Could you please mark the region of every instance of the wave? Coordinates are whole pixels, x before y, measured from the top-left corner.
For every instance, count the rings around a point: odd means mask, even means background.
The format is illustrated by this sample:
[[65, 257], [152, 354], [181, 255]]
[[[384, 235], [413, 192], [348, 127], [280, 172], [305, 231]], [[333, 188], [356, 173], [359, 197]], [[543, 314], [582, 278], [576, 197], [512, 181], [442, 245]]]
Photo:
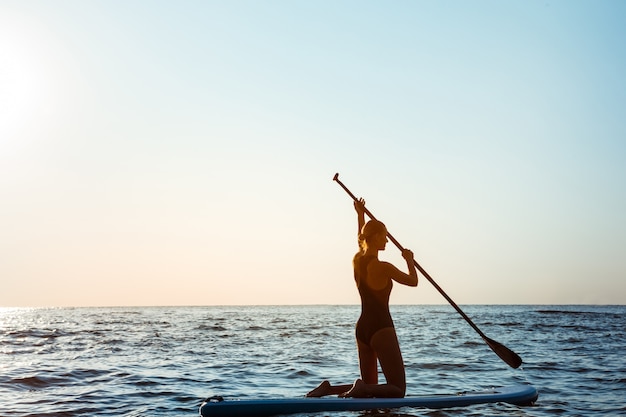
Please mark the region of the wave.
[[25, 389], [31, 390], [36, 389], [42, 389], [52, 387], [61, 387], [78, 385], [82, 385], [88, 382], [95, 382], [101, 380], [103, 376], [109, 376], [111, 380], [115, 375], [113, 372], [104, 370], [86, 369], [77, 369], [69, 371], [62, 371], [42, 370], [36, 374], [32, 374], [28, 376], [13, 377], [6, 380], [0, 379], [0, 385], [7, 384], [10, 386], [20, 386]]
[[201, 324], [195, 328], [195, 330], [202, 331], [227, 331], [228, 329], [222, 326], [218, 325], [207, 325]]
[[29, 329], [25, 330], [21, 330], [7, 331], [4, 335], [14, 339], [33, 338], [53, 339], [59, 337], [71, 335], [73, 333], [69, 333], [56, 329]]
[[578, 316], [604, 316], [602, 317], [610, 316], [616, 318], [623, 317], [623, 315], [621, 314], [609, 311], [602, 311], [564, 310], [541, 309], [539, 310], [535, 310], [536, 313], [548, 315]]
[[33, 388], [37, 389], [44, 388], [51, 385], [51, 378], [47, 378], [35, 376], [28, 377], [22, 377], [14, 378], [6, 382], [9, 384], [14, 384], [28, 388]]

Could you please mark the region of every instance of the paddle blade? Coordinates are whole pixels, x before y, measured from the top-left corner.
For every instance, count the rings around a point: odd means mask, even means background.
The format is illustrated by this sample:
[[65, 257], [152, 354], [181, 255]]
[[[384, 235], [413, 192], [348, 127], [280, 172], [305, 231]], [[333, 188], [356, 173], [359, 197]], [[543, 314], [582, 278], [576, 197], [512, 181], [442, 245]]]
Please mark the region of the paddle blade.
[[490, 348], [506, 363], [513, 368], [518, 368], [522, 363], [521, 357], [507, 347], [492, 339], [485, 337], [484, 339]]

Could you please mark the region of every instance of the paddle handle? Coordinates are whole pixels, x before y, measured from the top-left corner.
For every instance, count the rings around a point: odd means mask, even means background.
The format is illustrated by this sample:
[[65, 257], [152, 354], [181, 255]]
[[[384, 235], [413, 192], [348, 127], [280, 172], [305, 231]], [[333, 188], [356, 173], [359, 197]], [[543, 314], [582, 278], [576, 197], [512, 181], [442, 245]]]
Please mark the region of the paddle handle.
[[[517, 368], [521, 365], [522, 361], [520, 357], [512, 351], [494, 340], [487, 337], [478, 327], [461, 309], [433, 279], [427, 272], [418, 262], [414, 260], [414, 265], [421, 273], [449, 303], [481, 337], [497, 355], [513, 368]], [[339, 180], [339, 174], [337, 173], [333, 176], [333, 181], [337, 182], [352, 199], [356, 202], [358, 201], [357, 197]], [[403, 246], [387, 230], [387, 236], [401, 252], [404, 250]], [[373, 214], [364, 206], [364, 211], [372, 220], [377, 220]]]

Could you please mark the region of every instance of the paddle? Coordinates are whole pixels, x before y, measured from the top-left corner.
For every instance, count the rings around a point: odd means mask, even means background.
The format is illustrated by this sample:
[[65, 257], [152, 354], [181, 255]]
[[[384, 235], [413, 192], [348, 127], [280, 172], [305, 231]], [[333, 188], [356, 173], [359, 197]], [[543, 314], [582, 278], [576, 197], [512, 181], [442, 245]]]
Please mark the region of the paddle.
[[[460, 308], [443, 290], [423, 268], [414, 260], [415, 266], [439, 292], [456, 310], [467, 322], [481, 337], [494, 352], [506, 363], [513, 368], [518, 368], [522, 363], [522, 359], [514, 352], [500, 343], [486, 336]], [[354, 201], [358, 201], [354, 194], [338, 179], [338, 172], [333, 178], [349, 195]], [[400, 251], [404, 250], [401, 244], [387, 231], [388, 237]], [[371, 219], [376, 220], [373, 214], [365, 207], [364, 211]]]

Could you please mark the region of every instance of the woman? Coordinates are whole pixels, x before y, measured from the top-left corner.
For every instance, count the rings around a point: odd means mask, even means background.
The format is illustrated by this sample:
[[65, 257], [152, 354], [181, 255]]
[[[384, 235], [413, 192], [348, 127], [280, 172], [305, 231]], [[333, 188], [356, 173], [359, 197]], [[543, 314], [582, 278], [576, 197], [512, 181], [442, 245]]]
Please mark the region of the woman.
[[[387, 229], [381, 221], [373, 220], [365, 223], [364, 211], [365, 201], [361, 199], [354, 204], [358, 219], [360, 251], [353, 258], [354, 276], [361, 300], [361, 314], [356, 325], [356, 335], [361, 376], [351, 385], [332, 385], [326, 380], [306, 395], [310, 397], [338, 394], [345, 397], [404, 397], [406, 389], [406, 377], [401, 353], [393, 322], [389, 310], [389, 298], [394, 281], [404, 285], [417, 286], [418, 278], [413, 259], [413, 253], [406, 248], [402, 254], [407, 263], [408, 274], [403, 272], [388, 262], [383, 262], [378, 259], [378, 252], [385, 249], [387, 241]], [[379, 361], [386, 380], [386, 384], [378, 384], [377, 362]]]

